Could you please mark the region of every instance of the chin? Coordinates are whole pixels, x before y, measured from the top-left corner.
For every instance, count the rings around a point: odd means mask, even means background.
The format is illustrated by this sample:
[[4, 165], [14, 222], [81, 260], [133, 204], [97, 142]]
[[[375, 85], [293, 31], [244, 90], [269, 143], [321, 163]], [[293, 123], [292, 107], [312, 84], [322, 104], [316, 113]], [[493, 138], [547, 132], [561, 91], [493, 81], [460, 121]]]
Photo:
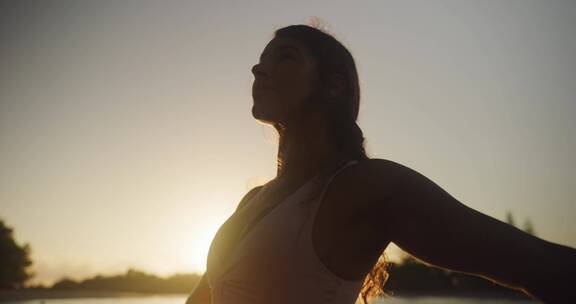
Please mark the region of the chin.
[[252, 106], [252, 116], [257, 120], [265, 124], [269, 124], [271, 125], [278, 122], [278, 118], [277, 120], [274, 115], [268, 111], [266, 111], [267, 109], [260, 106], [256, 103]]

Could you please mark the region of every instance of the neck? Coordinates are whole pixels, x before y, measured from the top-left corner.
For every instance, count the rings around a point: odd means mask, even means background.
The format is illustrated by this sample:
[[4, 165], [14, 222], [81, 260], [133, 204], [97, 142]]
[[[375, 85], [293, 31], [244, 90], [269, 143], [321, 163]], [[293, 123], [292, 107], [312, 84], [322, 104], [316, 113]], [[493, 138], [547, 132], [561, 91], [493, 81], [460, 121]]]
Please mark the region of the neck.
[[312, 119], [304, 123], [301, 121], [297, 124], [292, 126], [283, 128], [278, 130], [280, 135], [277, 159], [278, 163], [276, 179], [293, 180], [299, 181], [309, 179], [324, 170], [328, 170], [333, 167], [338, 165], [347, 160], [347, 157], [338, 150], [330, 140], [328, 129], [325, 123], [319, 119]]

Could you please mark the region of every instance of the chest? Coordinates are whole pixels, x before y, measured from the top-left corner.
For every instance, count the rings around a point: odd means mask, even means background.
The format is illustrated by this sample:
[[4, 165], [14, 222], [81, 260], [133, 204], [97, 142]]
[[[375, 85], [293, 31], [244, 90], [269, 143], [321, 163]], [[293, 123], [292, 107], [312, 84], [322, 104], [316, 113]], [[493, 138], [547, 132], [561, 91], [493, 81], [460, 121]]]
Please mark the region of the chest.
[[319, 204], [315, 219], [312, 224], [312, 242], [316, 253], [321, 261], [334, 273], [344, 279], [362, 279], [372, 267], [386, 246], [382, 242], [382, 232], [378, 231], [374, 221], [378, 218], [362, 200], [369, 199], [361, 194], [349, 195], [352, 191], [343, 191], [337, 188], [328, 189]]
[[[353, 280], [362, 279], [372, 267], [385, 248], [379, 236], [380, 232], [375, 229], [374, 221], [379, 217], [364, 203], [371, 195], [349, 180], [344, 182], [340, 179], [333, 182], [315, 204], [318, 204], [316, 212], [312, 214], [311, 235], [314, 253], [325, 266], [336, 275], [344, 279]], [[254, 202], [250, 202], [250, 208], [246, 208], [245, 218], [250, 218], [263, 211], [264, 204], [269, 204], [268, 208], [283, 207], [274, 205], [286, 200], [292, 195], [295, 189], [278, 185], [261, 194]], [[304, 217], [294, 214], [292, 220], [287, 219], [289, 213], [284, 213], [282, 218], [274, 219], [266, 216], [265, 220], [288, 221], [282, 225], [285, 232], [288, 226], [294, 224], [294, 231], [299, 225], [297, 219]], [[267, 245], [258, 250], [266, 250], [271, 241], [267, 241]], [[268, 239], [286, 239], [288, 238], [275, 236]]]
[[[335, 181], [332, 186], [328, 187], [316, 203], [318, 204], [316, 212], [312, 214], [311, 237], [314, 252], [323, 264], [335, 274], [344, 279], [355, 280], [363, 278], [372, 267], [384, 249], [380, 234], [373, 222], [378, 219], [364, 202], [371, 196], [352, 182], [345, 183], [345, 187], [338, 185], [339, 181]], [[278, 187], [274, 195], [277, 201], [283, 201], [288, 191]]]

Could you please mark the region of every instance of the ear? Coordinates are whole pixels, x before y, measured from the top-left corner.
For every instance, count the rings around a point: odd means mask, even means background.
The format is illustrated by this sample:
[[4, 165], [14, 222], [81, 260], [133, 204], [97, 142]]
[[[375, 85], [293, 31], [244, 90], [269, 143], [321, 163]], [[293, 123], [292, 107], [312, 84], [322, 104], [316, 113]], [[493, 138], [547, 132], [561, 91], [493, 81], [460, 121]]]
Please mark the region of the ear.
[[329, 82], [329, 90], [328, 90], [330, 97], [335, 98], [343, 97], [346, 88], [346, 84], [344, 76], [340, 73], [332, 73], [334, 74], [330, 74], [328, 82]]

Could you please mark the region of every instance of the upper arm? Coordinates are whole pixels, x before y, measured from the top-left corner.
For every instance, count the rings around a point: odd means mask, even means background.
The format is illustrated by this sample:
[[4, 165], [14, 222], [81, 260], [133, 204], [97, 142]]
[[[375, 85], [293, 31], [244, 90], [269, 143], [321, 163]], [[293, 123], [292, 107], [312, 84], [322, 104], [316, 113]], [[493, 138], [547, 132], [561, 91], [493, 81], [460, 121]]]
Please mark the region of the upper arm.
[[519, 287], [521, 281], [532, 275], [530, 265], [534, 263], [540, 243], [538, 239], [514, 227], [475, 210], [463, 204], [425, 176], [409, 168], [390, 161], [381, 160], [375, 164], [377, 178], [373, 179], [381, 185], [376, 190], [380, 199], [374, 203], [375, 212], [382, 214], [390, 214], [379, 225], [391, 241], [407, 252], [428, 263], [453, 270], [481, 275], [512, 287]]

